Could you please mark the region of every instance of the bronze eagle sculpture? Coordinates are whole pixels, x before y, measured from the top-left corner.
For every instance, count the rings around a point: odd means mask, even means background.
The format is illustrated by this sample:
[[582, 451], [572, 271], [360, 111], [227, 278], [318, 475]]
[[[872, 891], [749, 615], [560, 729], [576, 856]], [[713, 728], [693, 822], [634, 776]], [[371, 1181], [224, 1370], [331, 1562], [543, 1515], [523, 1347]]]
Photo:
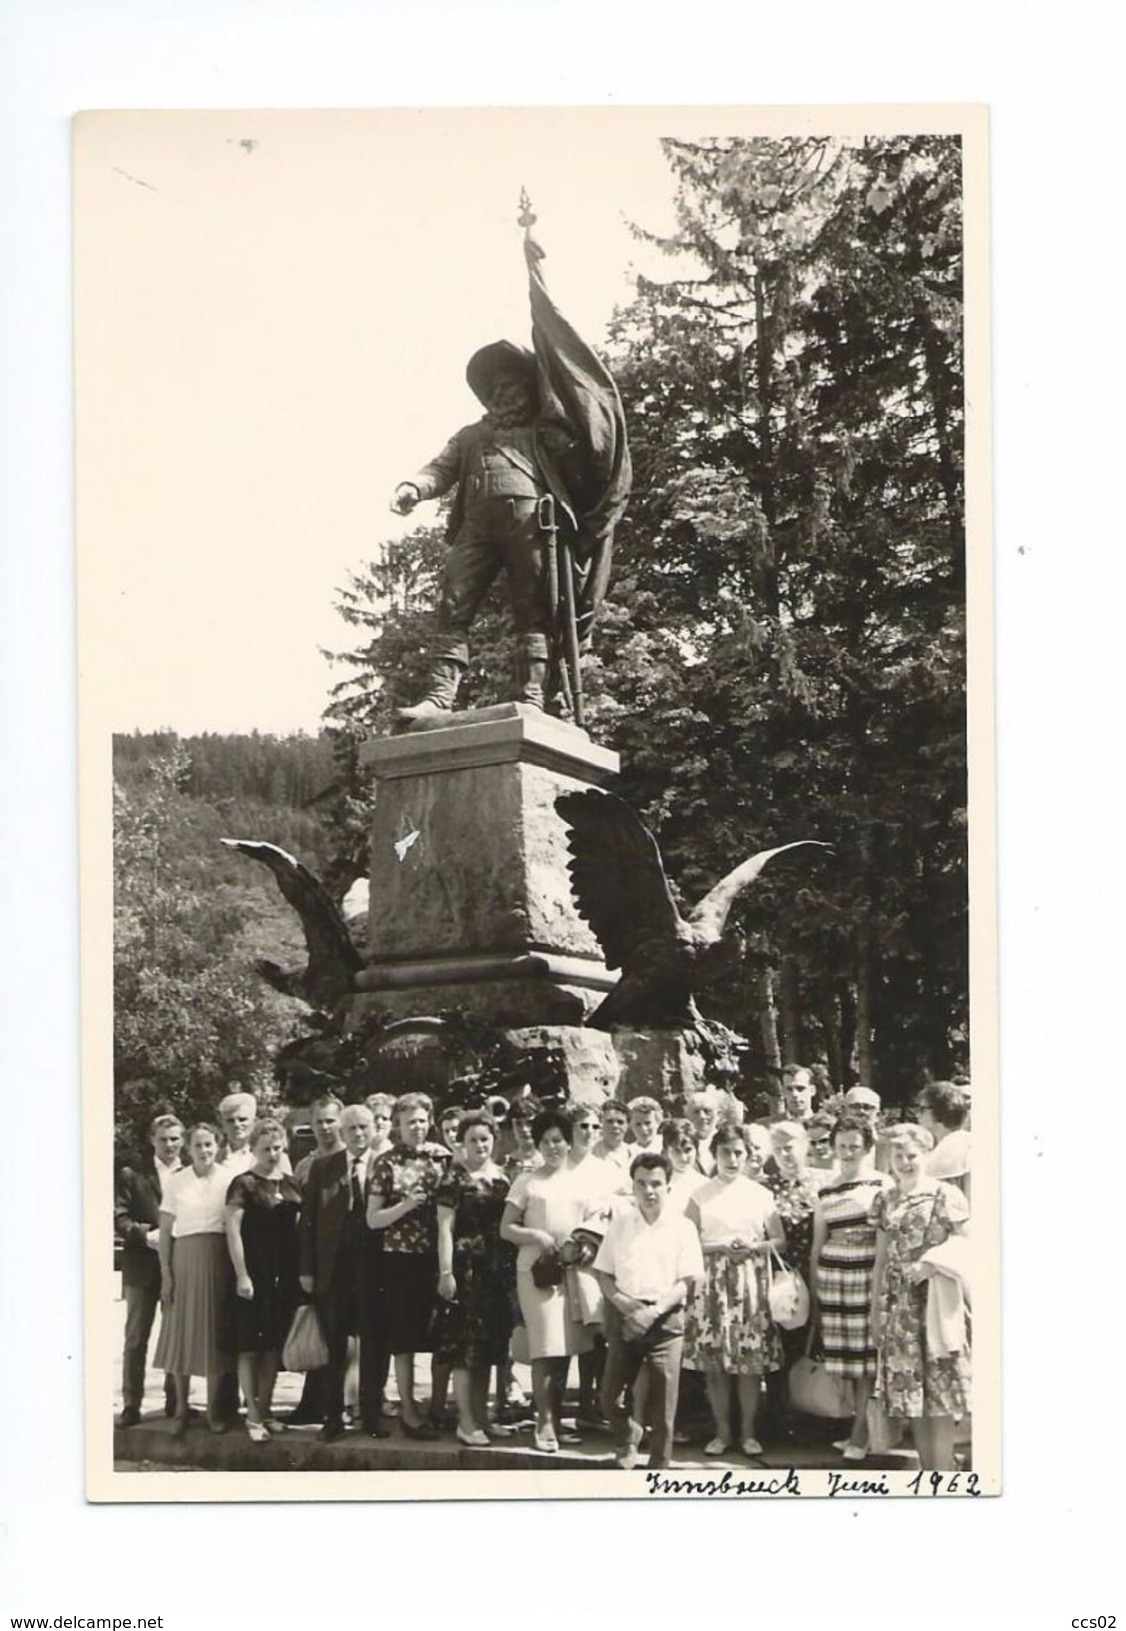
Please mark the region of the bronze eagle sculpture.
[[731, 906], [773, 857], [806, 844], [829, 848], [815, 840], [802, 840], [761, 851], [731, 871], [684, 916], [676, 905], [655, 838], [631, 807], [614, 794], [586, 789], [557, 796], [554, 806], [568, 828], [569, 872], [577, 910], [598, 938], [607, 968], [622, 970], [622, 977], [585, 1023], [605, 1031], [617, 1027], [672, 1029], [695, 1027], [702, 1020], [695, 1001], [696, 992], [736, 966], [746, 950], [740, 937], [726, 928]]
[[[307, 967], [284, 969], [266, 958], [255, 961], [257, 972], [278, 991], [305, 1001], [312, 1009], [329, 1014], [340, 1001], [354, 993], [354, 976], [364, 963], [349, 923], [323, 884], [310, 869], [280, 847], [264, 841], [222, 839], [224, 845], [270, 868], [284, 897], [300, 916], [308, 954]], [[362, 920], [355, 926], [362, 930]]]

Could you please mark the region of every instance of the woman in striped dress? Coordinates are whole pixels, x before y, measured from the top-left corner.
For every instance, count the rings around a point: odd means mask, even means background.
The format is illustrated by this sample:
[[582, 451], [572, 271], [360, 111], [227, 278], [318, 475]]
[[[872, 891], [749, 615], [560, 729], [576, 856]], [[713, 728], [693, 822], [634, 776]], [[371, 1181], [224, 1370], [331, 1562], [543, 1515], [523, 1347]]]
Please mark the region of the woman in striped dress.
[[877, 1233], [868, 1216], [874, 1199], [888, 1181], [883, 1175], [865, 1169], [875, 1138], [867, 1119], [846, 1113], [837, 1120], [831, 1137], [838, 1169], [821, 1190], [813, 1221], [813, 1307], [809, 1341], [819, 1326], [825, 1369], [852, 1382], [854, 1417], [850, 1437], [835, 1444], [846, 1460], [862, 1461], [867, 1453], [867, 1405], [876, 1377], [877, 1357], [870, 1330], [870, 1311]]

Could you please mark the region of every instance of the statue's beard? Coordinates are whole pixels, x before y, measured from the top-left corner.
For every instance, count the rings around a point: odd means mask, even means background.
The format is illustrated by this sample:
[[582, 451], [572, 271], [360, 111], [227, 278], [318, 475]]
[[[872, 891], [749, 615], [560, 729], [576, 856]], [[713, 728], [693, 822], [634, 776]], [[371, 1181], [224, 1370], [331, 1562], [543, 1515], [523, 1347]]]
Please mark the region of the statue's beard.
[[487, 420], [494, 428], [511, 429], [529, 426], [535, 418], [535, 392], [529, 388], [531, 383], [506, 377], [497, 381], [487, 400]]
[[495, 429], [512, 429], [530, 426], [534, 418], [534, 411], [526, 402], [515, 405], [492, 405], [485, 416], [486, 423]]

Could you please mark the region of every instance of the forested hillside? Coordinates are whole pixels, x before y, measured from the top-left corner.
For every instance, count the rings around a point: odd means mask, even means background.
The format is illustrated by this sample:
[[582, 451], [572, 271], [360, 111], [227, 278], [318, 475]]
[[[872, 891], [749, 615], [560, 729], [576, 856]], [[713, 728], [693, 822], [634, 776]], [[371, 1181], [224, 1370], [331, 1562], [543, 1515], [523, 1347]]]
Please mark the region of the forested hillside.
[[329, 738], [206, 735], [181, 739], [171, 732], [116, 737], [114, 742], [115, 1062], [118, 1143], [123, 1148], [136, 1140], [136, 1119], [165, 1097], [186, 1117], [212, 1117], [217, 1099], [237, 1082], [267, 1098], [273, 1091], [271, 1057], [304, 1010], [269, 989], [252, 967], [259, 955], [284, 963], [304, 960], [300, 926], [267, 873], [222, 845], [222, 837], [257, 838], [277, 843], [328, 874], [335, 845], [323, 795], [332, 791], [336, 768]]

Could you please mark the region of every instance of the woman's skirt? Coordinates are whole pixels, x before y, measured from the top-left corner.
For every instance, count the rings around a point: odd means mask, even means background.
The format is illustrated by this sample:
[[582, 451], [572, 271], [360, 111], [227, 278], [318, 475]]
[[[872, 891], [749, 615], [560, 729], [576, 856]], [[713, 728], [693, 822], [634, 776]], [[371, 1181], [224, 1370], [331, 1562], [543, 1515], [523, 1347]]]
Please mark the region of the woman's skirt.
[[705, 1256], [705, 1277], [697, 1286], [687, 1312], [682, 1365], [689, 1370], [722, 1371], [731, 1374], [762, 1374], [779, 1370], [782, 1356], [778, 1330], [769, 1316], [765, 1262], [761, 1253], [738, 1263], [721, 1252]]
[[870, 1338], [870, 1314], [875, 1248], [874, 1231], [866, 1228], [835, 1231], [829, 1235], [816, 1268], [816, 1287], [820, 1312], [820, 1328], [825, 1370], [832, 1374], [854, 1379], [876, 1376], [876, 1353]]
[[387, 1350], [390, 1354], [432, 1352], [434, 1345], [434, 1319], [437, 1296], [437, 1255], [399, 1252], [384, 1249], [382, 1257], [383, 1279], [381, 1302]]
[[508, 1357], [513, 1321], [505, 1275], [505, 1265], [498, 1252], [473, 1255], [459, 1253], [455, 1244], [454, 1267], [457, 1289], [456, 1302], [439, 1306], [445, 1317], [439, 1319], [434, 1351], [438, 1360], [454, 1368], [481, 1368], [504, 1363]]
[[208, 1233], [174, 1237], [172, 1250], [173, 1296], [171, 1304], [163, 1308], [154, 1364], [169, 1373], [192, 1376], [215, 1376], [234, 1369], [230, 1325], [234, 1281], [224, 1234]]
[[588, 1351], [594, 1346], [596, 1328], [575, 1318], [575, 1306], [566, 1283], [544, 1288], [536, 1287], [529, 1269], [517, 1268], [517, 1288], [520, 1307], [526, 1329], [529, 1360], [564, 1357]]

